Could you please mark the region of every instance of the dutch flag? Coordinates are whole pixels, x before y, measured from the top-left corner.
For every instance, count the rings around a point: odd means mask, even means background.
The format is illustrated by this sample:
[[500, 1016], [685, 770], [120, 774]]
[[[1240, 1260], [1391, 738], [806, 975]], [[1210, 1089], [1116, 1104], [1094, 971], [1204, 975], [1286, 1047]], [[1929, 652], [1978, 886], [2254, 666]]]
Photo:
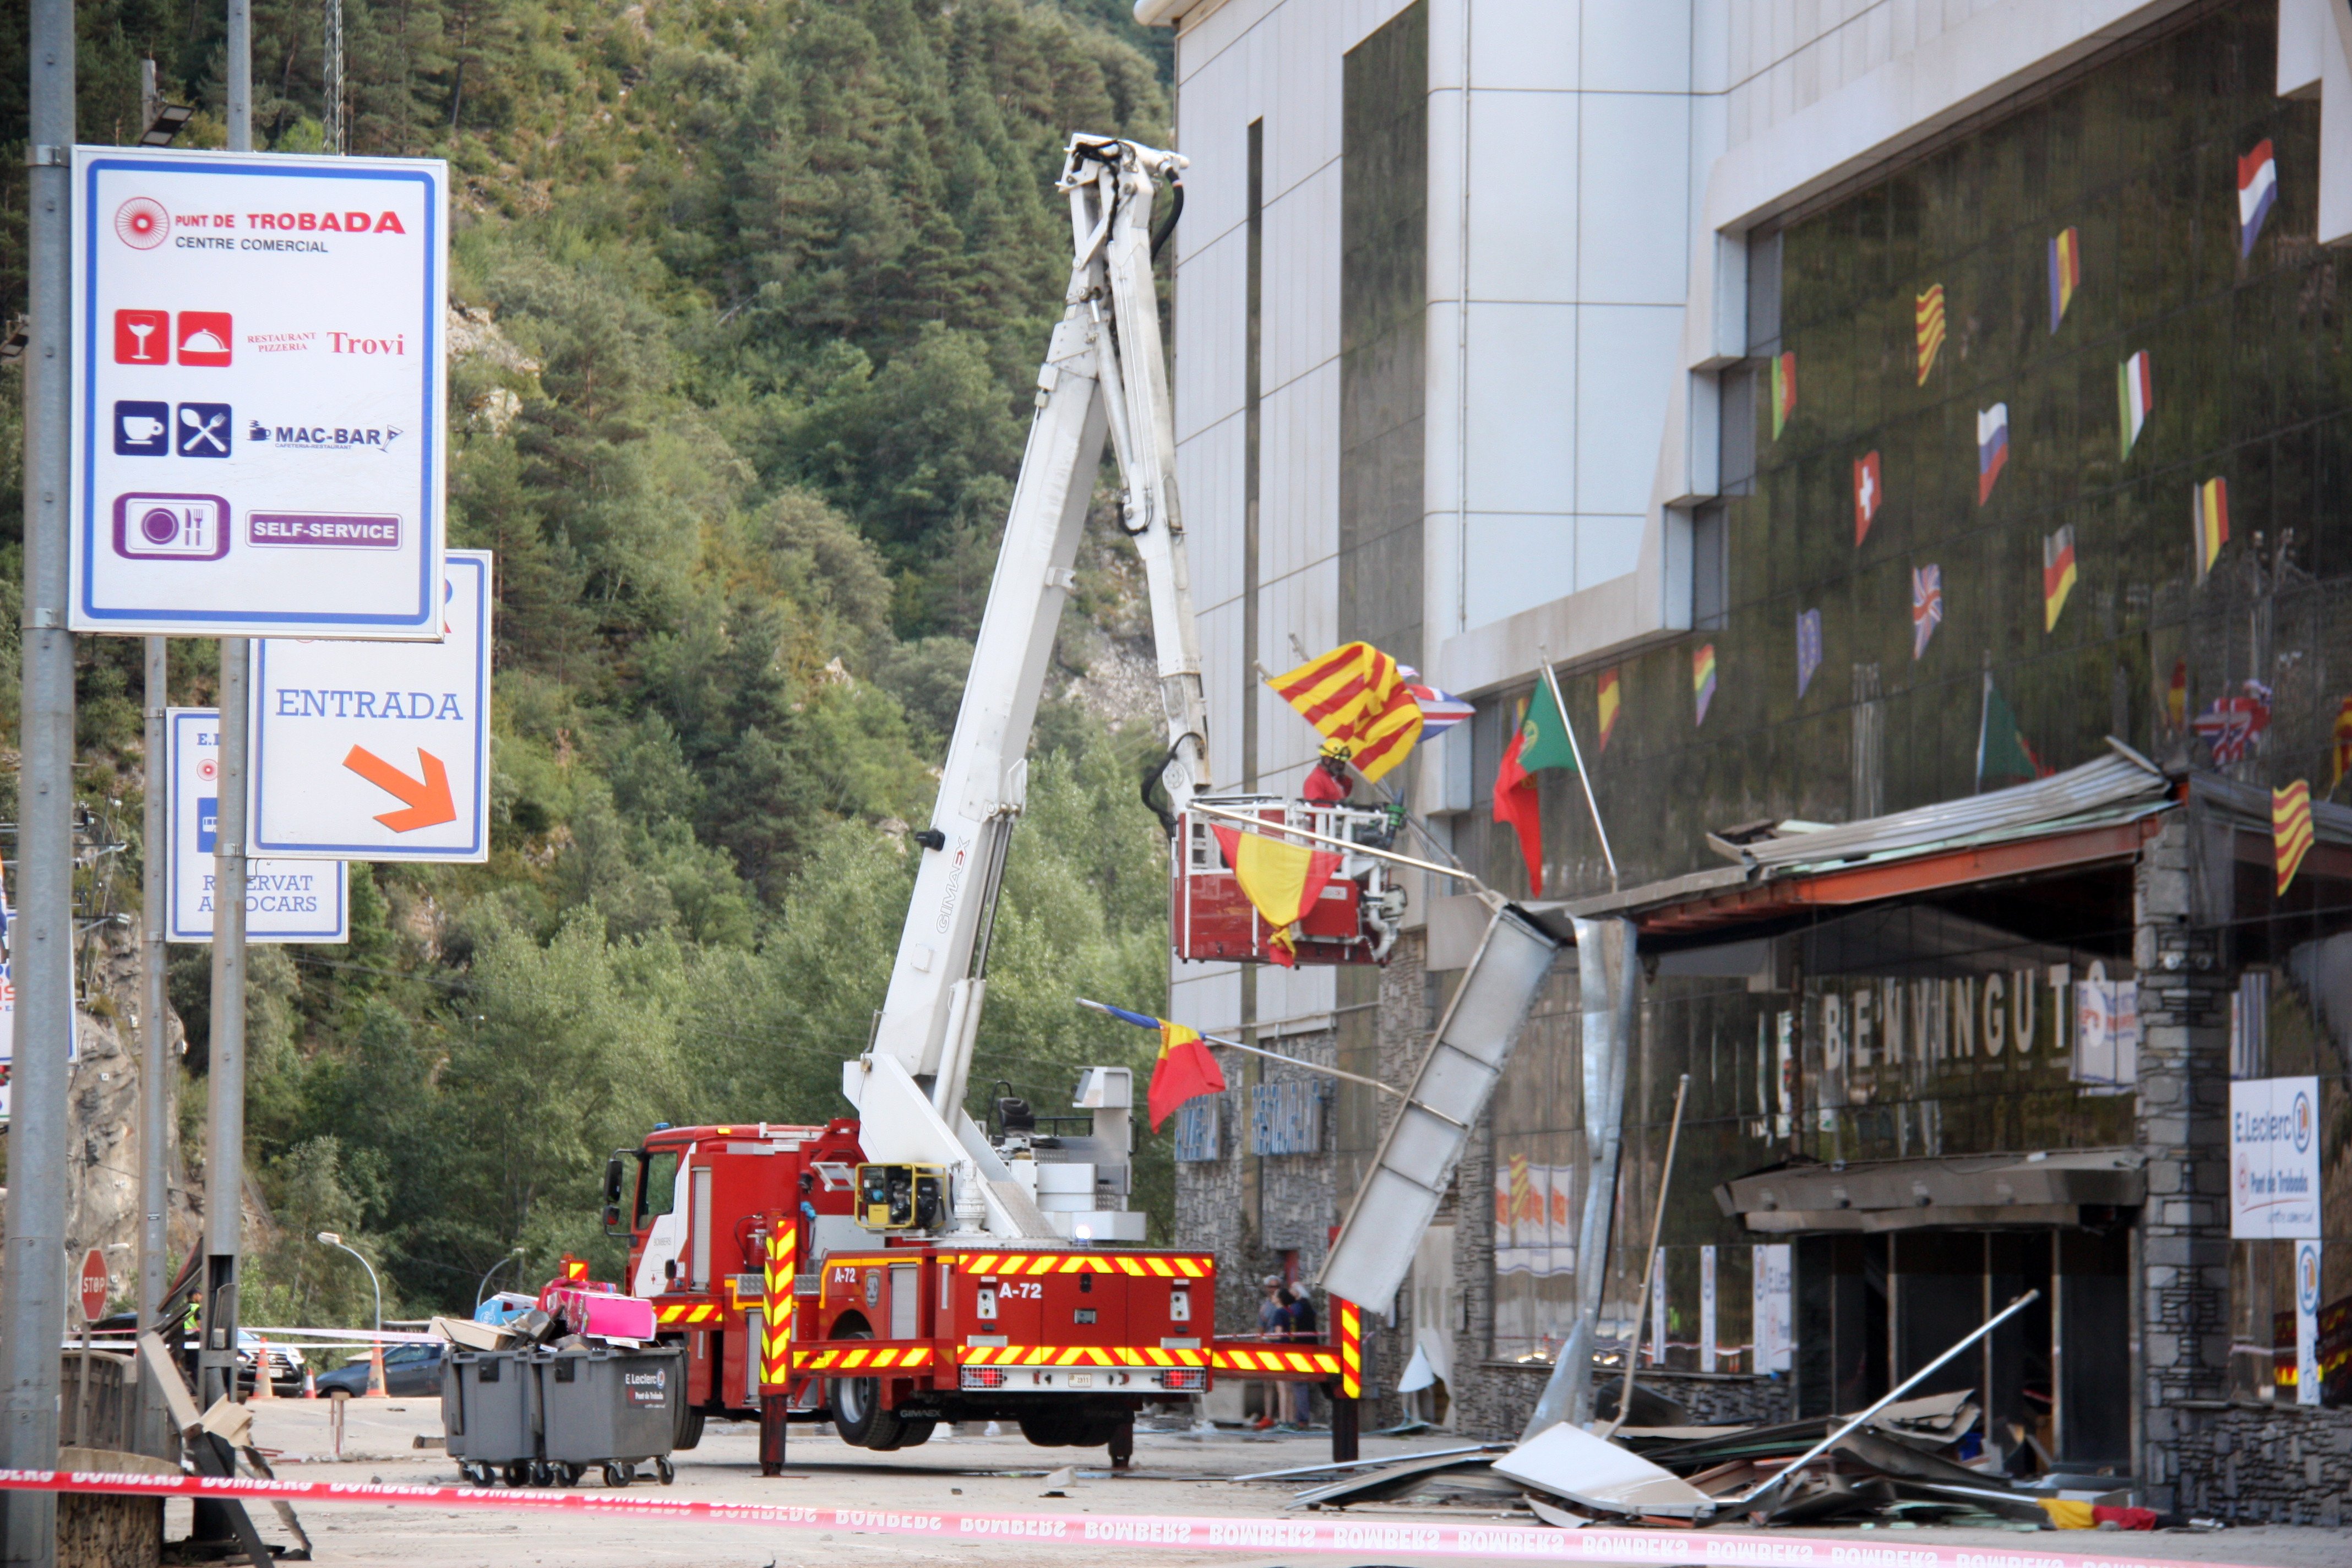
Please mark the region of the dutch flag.
[[2238, 160], [2237, 174], [2242, 258], [2250, 256], [2276, 198], [2277, 187], [2272, 141], [2265, 139]]

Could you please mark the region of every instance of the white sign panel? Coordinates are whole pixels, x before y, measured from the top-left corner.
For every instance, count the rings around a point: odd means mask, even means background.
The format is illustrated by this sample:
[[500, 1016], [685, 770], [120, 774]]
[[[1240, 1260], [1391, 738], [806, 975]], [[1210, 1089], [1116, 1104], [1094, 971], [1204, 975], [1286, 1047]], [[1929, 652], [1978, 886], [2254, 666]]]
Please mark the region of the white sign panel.
[[[170, 836], [169, 877], [166, 897], [167, 941], [205, 944], [212, 941], [218, 792], [218, 714], [214, 709], [172, 709], [167, 715], [171, 784], [167, 806]], [[247, 940], [252, 942], [340, 943], [348, 941], [348, 879], [344, 862], [256, 859], [247, 860]]]
[[1792, 1307], [1792, 1249], [1789, 1244], [1757, 1244], [1752, 1247], [1751, 1305], [1754, 1347], [1754, 1371], [1759, 1373], [1791, 1370], [1794, 1340]]
[[443, 163], [79, 146], [74, 152], [76, 321], [72, 443], [71, 628], [93, 633], [436, 638], [444, 529], [446, 179]]
[[2231, 1085], [2230, 1121], [2231, 1237], [2238, 1239], [2294, 1239], [2319, 1237], [2320, 1154], [2316, 1126], [2318, 1081], [2315, 1076], [2234, 1081]]
[[2315, 1406], [2322, 1403], [2322, 1377], [2317, 1345], [2320, 1289], [2320, 1243], [2316, 1240], [2303, 1240], [2296, 1247], [2294, 1274], [2297, 1372], [2296, 1404]]
[[251, 684], [253, 710], [251, 853], [267, 856], [365, 860], [484, 861], [488, 855], [491, 565], [488, 552], [449, 551], [441, 608], [444, 640], [437, 644], [266, 639], [255, 647]]

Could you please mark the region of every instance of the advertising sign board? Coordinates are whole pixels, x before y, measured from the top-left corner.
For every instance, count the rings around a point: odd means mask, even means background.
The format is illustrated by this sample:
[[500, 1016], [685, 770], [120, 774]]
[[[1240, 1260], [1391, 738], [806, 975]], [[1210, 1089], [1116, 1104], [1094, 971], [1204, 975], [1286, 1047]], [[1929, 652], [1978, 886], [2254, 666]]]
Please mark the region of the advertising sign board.
[[2233, 1081], [2230, 1087], [2230, 1126], [2231, 1237], [2236, 1239], [2312, 1239], [2319, 1237], [2320, 1142], [2316, 1126], [2319, 1092], [2315, 1076]]
[[[167, 941], [208, 944], [213, 937], [215, 827], [217, 819], [218, 713], [211, 709], [171, 709], [166, 713], [171, 789], [167, 809], [171, 847], [166, 900]], [[252, 858], [247, 861], [247, 939], [249, 942], [339, 943], [348, 941], [348, 870], [344, 862]]]

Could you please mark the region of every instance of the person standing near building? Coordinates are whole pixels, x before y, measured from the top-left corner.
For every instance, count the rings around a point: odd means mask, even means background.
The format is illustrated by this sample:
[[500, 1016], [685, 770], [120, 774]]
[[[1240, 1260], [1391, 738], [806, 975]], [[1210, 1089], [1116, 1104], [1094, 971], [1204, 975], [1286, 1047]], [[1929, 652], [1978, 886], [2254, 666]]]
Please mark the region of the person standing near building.
[[[1286, 1339], [1293, 1343], [1310, 1343], [1318, 1341], [1318, 1321], [1310, 1288], [1302, 1281], [1289, 1286], [1283, 1315]], [[1302, 1430], [1311, 1425], [1311, 1391], [1307, 1382], [1294, 1382], [1283, 1385], [1287, 1392], [1287, 1424]]]
[[[1286, 1308], [1284, 1283], [1279, 1275], [1268, 1274], [1263, 1278], [1259, 1312], [1259, 1338], [1266, 1343], [1279, 1342], [1286, 1337]], [[1270, 1382], [1260, 1384], [1261, 1414], [1253, 1426], [1259, 1430], [1271, 1427], [1286, 1415], [1285, 1384]]]

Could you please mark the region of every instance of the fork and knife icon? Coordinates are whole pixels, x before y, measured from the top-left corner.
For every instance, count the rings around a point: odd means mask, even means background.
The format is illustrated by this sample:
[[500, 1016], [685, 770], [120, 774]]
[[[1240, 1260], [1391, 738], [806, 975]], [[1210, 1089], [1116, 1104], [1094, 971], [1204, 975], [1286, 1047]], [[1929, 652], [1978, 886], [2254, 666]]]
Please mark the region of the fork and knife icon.
[[230, 453], [230, 408], [226, 405], [181, 404], [178, 409], [179, 429], [177, 449], [181, 456], [226, 457]]

